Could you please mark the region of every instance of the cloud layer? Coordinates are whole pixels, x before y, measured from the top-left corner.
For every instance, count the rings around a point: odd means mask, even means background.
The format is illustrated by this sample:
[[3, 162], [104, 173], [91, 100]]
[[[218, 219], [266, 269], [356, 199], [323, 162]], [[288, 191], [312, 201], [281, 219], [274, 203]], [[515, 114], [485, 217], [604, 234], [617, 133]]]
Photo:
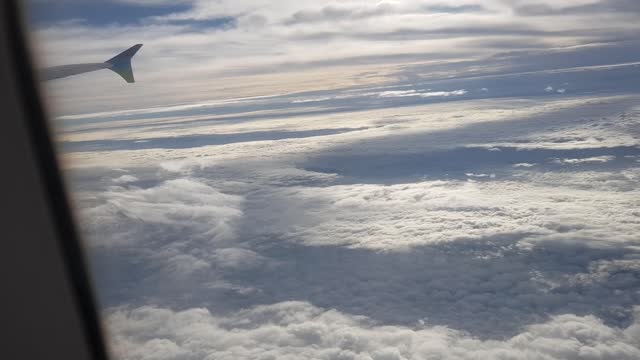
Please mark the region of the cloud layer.
[[[621, 334], [634, 328], [633, 308], [638, 303], [637, 206], [638, 160], [635, 96], [561, 98], [543, 101], [502, 99], [385, 108], [361, 112], [331, 112], [319, 115], [294, 115], [273, 111], [264, 117], [229, 121], [192, 121], [187, 112], [196, 111], [202, 117], [222, 104], [147, 112], [89, 115], [95, 122], [73, 117], [67, 139], [95, 138], [96, 142], [127, 137], [133, 147], [136, 140], [153, 146], [115, 151], [107, 148], [66, 154], [79, 191], [77, 199], [89, 238], [98, 287], [108, 312], [127, 319], [140, 308], [177, 314], [196, 308], [207, 309], [212, 322], [225, 321], [242, 313], [295, 301], [320, 314], [331, 310], [374, 332], [390, 328], [427, 337], [451, 334], [487, 353], [512, 350], [512, 342], [524, 335], [532, 343], [545, 343], [548, 336], [530, 329], [555, 327], [560, 319], [573, 319], [585, 328], [603, 328], [622, 344], [628, 341]], [[195, 349], [182, 345], [181, 330], [151, 337], [112, 329], [123, 358], [142, 358], [154, 353], [201, 357], [224, 350], [235, 356], [246, 356], [212, 342]], [[238, 140], [224, 144], [162, 147], [165, 125], [190, 134], [218, 131]], [[587, 345], [570, 341], [572, 348], [561, 353], [518, 349], [533, 358], [580, 356], [611, 341], [584, 340]], [[381, 350], [409, 357], [402, 342], [382, 347], [375, 336], [370, 348], [359, 350], [374, 359]], [[237, 134], [274, 130], [286, 127], [290, 137], [265, 140]], [[224, 329], [237, 334], [244, 326], [274, 330], [274, 326], [240, 319]], [[268, 349], [275, 354], [315, 354], [313, 349], [293, 349], [285, 343]], [[359, 130], [339, 133], [320, 132], [330, 126], [341, 128], [348, 125]], [[126, 133], [135, 121], [141, 121], [136, 135]], [[297, 137], [298, 131], [316, 131], [315, 136]], [[609, 357], [611, 349], [593, 356]]]
[[349, 359], [357, 360], [414, 359], [475, 359], [482, 358], [505, 359], [636, 359], [640, 354], [640, 324], [636, 321], [625, 329], [609, 328], [594, 316], [581, 317], [570, 315], [557, 316], [544, 323], [529, 326], [516, 336], [502, 341], [481, 341], [462, 333], [444, 328], [425, 325], [418, 328], [378, 325], [362, 317], [355, 317], [333, 310], [325, 310], [303, 302], [285, 302], [266, 306], [256, 307], [221, 317], [213, 315], [205, 309], [197, 308], [175, 312], [169, 309], [146, 307], [131, 309], [114, 309], [107, 316], [114, 341], [114, 353], [119, 357], [129, 359]]

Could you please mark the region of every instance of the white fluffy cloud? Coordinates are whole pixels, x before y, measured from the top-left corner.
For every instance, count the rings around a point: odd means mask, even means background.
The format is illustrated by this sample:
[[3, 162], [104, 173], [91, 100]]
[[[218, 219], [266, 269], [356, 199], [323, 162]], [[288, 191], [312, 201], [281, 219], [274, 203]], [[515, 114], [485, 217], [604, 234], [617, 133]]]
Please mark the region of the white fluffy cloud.
[[[566, 174], [556, 179], [558, 183], [537, 185], [534, 178], [527, 179], [534, 184], [522, 181], [456, 182], [441, 181], [394, 185], [349, 185], [318, 188], [305, 188], [297, 187], [264, 191], [264, 195], [251, 204], [265, 210], [248, 214], [257, 225], [251, 233], [255, 236], [269, 236], [277, 234], [284, 239], [309, 245], [334, 245], [369, 248], [381, 250], [405, 250], [413, 246], [460, 240], [478, 239], [504, 234], [528, 234], [528, 240], [551, 239], [566, 241], [578, 241], [585, 244], [617, 246], [636, 243], [640, 224], [635, 214], [626, 210], [637, 206], [638, 191], [617, 192], [617, 187], [609, 188], [594, 178], [583, 178], [579, 176], [574, 180], [571, 175]], [[627, 177], [628, 187], [637, 188], [637, 182]], [[579, 186], [592, 185], [584, 189], [575, 189], [572, 180]], [[611, 174], [609, 181], [623, 180]]]
[[265, 306], [260, 306], [223, 316], [216, 316], [201, 307], [179, 311], [148, 306], [134, 309], [118, 308], [109, 311], [106, 319], [112, 338], [112, 349], [117, 359], [127, 360], [162, 359], [349, 359], [357, 360], [446, 359], [525, 359], [529, 360], [612, 359], [637, 359], [640, 355], [640, 324], [637, 319], [626, 329], [609, 327], [593, 316], [558, 315], [544, 323], [527, 326], [519, 335], [502, 341], [496, 340], [481, 341], [466, 334], [442, 327], [423, 326], [418, 328], [378, 325], [366, 318], [320, 308], [305, 302], [286, 302]]
[[112, 187], [104, 193], [94, 194], [89, 193], [79, 194], [78, 201], [96, 204], [82, 213], [88, 231], [108, 235], [89, 238], [102, 240], [95, 245], [108, 247], [115, 243], [130, 244], [152, 238], [151, 234], [145, 235], [145, 231], [154, 231], [154, 235], [167, 235], [166, 230], [178, 233], [188, 228], [189, 234], [183, 233], [182, 236], [192, 239], [199, 239], [209, 242], [222, 242], [233, 238], [236, 230], [234, 225], [242, 215], [242, 197], [223, 194], [200, 182], [189, 179], [177, 179], [165, 182], [149, 189], [116, 187]]

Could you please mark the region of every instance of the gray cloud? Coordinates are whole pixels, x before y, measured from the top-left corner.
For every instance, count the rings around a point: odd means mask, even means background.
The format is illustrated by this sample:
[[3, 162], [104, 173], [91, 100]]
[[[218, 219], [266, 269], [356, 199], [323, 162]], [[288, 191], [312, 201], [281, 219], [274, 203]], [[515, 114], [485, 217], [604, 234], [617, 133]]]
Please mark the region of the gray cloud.
[[600, 14], [609, 12], [630, 13], [636, 13], [640, 12], [640, 3], [634, 0], [601, 0], [596, 2], [582, 5], [566, 6], [552, 6], [545, 3], [518, 5], [514, 8], [516, 14], [524, 16], [550, 16], [573, 15], [583, 15]]
[[304, 11], [299, 11], [295, 13], [289, 18], [284, 21], [285, 24], [289, 25], [327, 21], [355, 20], [387, 15], [395, 13], [399, 11], [396, 7], [389, 3], [380, 3], [373, 7], [364, 7], [360, 8], [331, 5], [325, 6], [319, 10], [313, 11], [308, 10]]
[[314, 32], [311, 34], [294, 34], [296, 39], [315, 40], [337, 38], [355, 38], [372, 41], [377, 40], [387, 41], [396, 40], [415, 40], [438, 39], [450, 39], [460, 37], [495, 36], [536, 36], [557, 37], [578, 36], [588, 35], [581, 31], [573, 31], [575, 30], [561, 31], [538, 29], [521, 24], [513, 23], [511, 24], [503, 24], [499, 27], [489, 26], [456, 26], [430, 29], [400, 28], [392, 31], [378, 32]]
[[393, 3], [383, 2], [371, 7], [365, 6], [360, 7], [331, 5], [325, 6], [318, 10], [311, 10], [299, 11], [295, 13], [283, 22], [288, 25], [294, 25], [307, 23], [324, 22], [334, 22], [348, 20], [358, 20], [378, 17], [388, 15], [401, 14], [440, 13], [456, 14], [467, 13], [477, 13], [486, 11], [486, 8], [479, 4], [449, 5], [445, 3], [429, 5], [425, 5], [417, 8], [405, 8]]

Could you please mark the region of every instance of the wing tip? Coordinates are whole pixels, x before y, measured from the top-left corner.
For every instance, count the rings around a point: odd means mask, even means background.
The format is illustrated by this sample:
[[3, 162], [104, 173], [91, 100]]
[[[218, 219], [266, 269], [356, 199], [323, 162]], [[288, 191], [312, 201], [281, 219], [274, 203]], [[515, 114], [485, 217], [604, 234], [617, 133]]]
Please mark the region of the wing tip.
[[135, 83], [135, 81], [131, 64], [131, 59], [138, 51], [143, 45], [142, 43], [134, 45], [112, 58], [104, 62], [111, 65], [110, 69], [119, 75], [128, 83]]

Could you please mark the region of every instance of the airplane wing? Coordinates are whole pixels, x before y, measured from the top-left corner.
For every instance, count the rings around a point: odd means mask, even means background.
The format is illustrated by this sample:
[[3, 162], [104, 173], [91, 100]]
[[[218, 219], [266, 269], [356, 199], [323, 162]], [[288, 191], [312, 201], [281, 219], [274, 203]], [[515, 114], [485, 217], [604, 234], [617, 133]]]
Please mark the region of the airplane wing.
[[94, 63], [74, 64], [51, 67], [41, 70], [41, 80], [46, 81], [70, 76], [103, 69], [108, 69], [113, 71], [122, 77], [127, 83], [131, 83], [135, 82], [131, 65], [131, 59], [143, 45], [141, 44], [137, 44], [108, 60], [102, 63]]

